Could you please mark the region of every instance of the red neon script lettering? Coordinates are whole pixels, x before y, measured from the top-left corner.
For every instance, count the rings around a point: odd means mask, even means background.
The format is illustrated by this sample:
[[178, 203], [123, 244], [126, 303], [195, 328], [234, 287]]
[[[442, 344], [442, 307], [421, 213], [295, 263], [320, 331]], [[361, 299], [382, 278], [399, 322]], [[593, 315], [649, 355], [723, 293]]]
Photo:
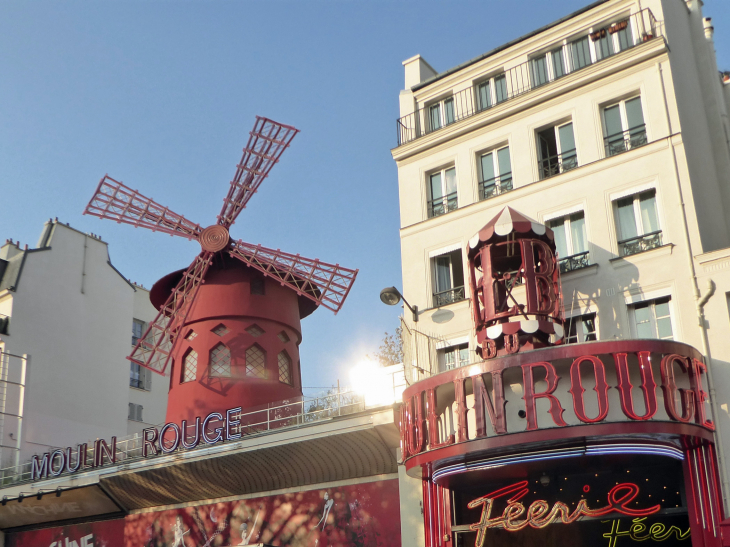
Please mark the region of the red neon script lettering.
[[[541, 500], [534, 501], [526, 508], [519, 500], [528, 493], [528, 481], [521, 481], [514, 484], [495, 491], [470, 502], [468, 508], [473, 509], [482, 506], [482, 512], [479, 522], [470, 525], [470, 529], [477, 532], [475, 547], [484, 547], [487, 529], [500, 527], [508, 531], [518, 531], [528, 526], [535, 529], [541, 529], [554, 522], [559, 521], [565, 524], [574, 522], [583, 516], [598, 517], [613, 513], [637, 517], [644, 517], [658, 512], [662, 508], [658, 505], [644, 509], [634, 509], [627, 507], [638, 495], [639, 487], [632, 483], [622, 483], [615, 486], [608, 492], [608, 505], [598, 509], [590, 509], [584, 499], [580, 500], [572, 513], [567, 505], [561, 502], [556, 502], [551, 509], [547, 501]], [[501, 516], [492, 518], [491, 513], [496, 499], [507, 497], [507, 504]], [[524, 519], [518, 520], [524, 515], [527, 510], [527, 514]]]

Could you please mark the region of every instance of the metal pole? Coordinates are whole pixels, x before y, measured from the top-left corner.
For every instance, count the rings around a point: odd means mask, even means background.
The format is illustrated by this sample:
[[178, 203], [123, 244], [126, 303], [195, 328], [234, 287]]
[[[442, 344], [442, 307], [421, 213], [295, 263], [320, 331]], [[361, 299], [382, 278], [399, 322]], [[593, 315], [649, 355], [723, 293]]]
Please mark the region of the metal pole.
[[21, 360], [21, 375], [19, 385], [19, 399], [17, 437], [16, 442], [15, 466], [18, 468], [20, 464], [21, 441], [22, 435], [22, 424], [24, 412], [24, 402], [26, 378], [27, 374], [27, 369], [30, 358], [27, 354], [23, 354]]
[[338, 400], [337, 398], [338, 404], [338, 416], [342, 415], [341, 414], [341, 402], [340, 387], [340, 383], [339, 378], [337, 382], [337, 386]]

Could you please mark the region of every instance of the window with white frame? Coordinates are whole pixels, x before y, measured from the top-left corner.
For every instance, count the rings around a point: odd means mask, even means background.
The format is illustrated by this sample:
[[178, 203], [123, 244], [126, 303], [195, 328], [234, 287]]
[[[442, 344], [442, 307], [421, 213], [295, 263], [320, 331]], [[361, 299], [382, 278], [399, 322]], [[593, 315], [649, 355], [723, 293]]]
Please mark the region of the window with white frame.
[[550, 80], [548, 68], [548, 54], [543, 54], [529, 60], [529, 70], [531, 87], [535, 88], [545, 84]]
[[569, 170], [578, 166], [576, 148], [572, 121], [539, 130], [536, 135], [537, 141], [539, 178], [542, 180]]
[[568, 46], [570, 65], [570, 71], [572, 72], [590, 65], [592, 61], [589, 40], [588, 36], [584, 36], [569, 43]]
[[585, 216], [583, 211], [574, 213], [550, 220], [548, 224], [554, 234], [556, 249], [558, 254], [560, 270], [564, 273], [590, 265], [590, 261], [588, 247], [586, 231]]
[[133, 319], [132, 330], [132, 346], [136, 346], [139, 339], [142, 338], [145, 328], [146, 324], [143, 320]]
[[615, 210], [619, 252], [619, 256], [628, 256], [653, 249], [662, 246], [662, 237], [657, 210], [655, 188], [634, 195], [619, 199], [615, 201]]
[[469, 364], [469, 351], [467, 343], [461, 344], [437, 350], [438, 363], [439, 367], [439, 372], [450, 370]]
[[633, 97], [628, 99], [619, 101], [602, 109], [605, 155], [609, 157], [638, 147], [647, 144], [647, 137], [641, 101], [641, 97]]
[[143, 420], [143, 405], [132, 403], [130, 402], [128, 405], [128, 420], [142, 422]]
[[460, 249], [442, 255], [436, 256], [431, 259], [433, 271], [433, 307], [438, 307], [460, 301], [465, 299], [464, 274], [463, 268], [462, 253]]
[[632, 318], [633, 334], [638, 338], [645, 338], [669, 340], [674, 340], [670, 306], [671, 300], [669, 296], [657, 299], [641, 302], [631, 305], [630, 310]]
[[456, 172], [455, 167], [449, 167], [428, 175], [428, 191], [429, 197], [427, 205], [428, 218], [441, 215], [457, 209], [458, 205], [457, 193]]
[[480, 178], [479, 187], [479, 199], [482, 200], [490, 198], [513, 189], [511, 166], [510, 153], [509, 147], [505, 146], [482, 154], [479, 157]]
[[503, 73], [477, 83], [475, 87], [477, 111], [481, 111], [489, 108], [495, 104], [498, 104], [508, 99], [506, 75]]
[[563, 76], [567, 73], [563, 47], [559, 47], [549, 52], [548, 57], [551, 62], [552, 73], [554, 78], [557, 79]]
[[590, 35], [595, 51], [596, 60], [602, 60], [614, 54], [634, 46], [634, 39], [629, 18], [628, 18], [595, 29]]
[[566, 319], [565, 324], [565, 343], [580, 343], [597, 340], [597, 332], [594, 312], [589, 314], [577, 315]]
[[439, 129], [454, 122], [455, 120], [454, 101], [453, 97], [449, 97], [428, 106], [427, 110], [428, 114], [428, 127], [429, 131], [434, 131]]

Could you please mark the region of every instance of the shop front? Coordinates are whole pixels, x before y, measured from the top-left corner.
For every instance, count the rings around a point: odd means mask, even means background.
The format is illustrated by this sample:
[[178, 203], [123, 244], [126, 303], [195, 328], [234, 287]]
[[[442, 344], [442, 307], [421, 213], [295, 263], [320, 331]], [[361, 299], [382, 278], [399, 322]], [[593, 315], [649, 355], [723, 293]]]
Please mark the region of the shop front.
[[561, 346], [520, 353], [445, 372], [412, 385], [405, 393], [401, 414], [401, 449], [408, 474], [422, 479], [427, 547], [459, 547], [561, 545], [580, 547], [620, 547], [642, 542], [698, 547], [722, 544], [719, 523], [722, 519], [713, 437], [703, 365], [695, 349], [676, 342], [628, 340]]
[[703, 356], [689, 345], [667, 340], [618, 340], [565, 344], [562, 290], [553, 232], [547, 227], [507, 207], [468, 241], [471, 305], [479, 361], [417, 381], [405, 390], [400, 418], [401, 454], [408, 475], [422, 479], [426, 547], [488, 547], [515, 546], [627, 547], [633, 543], [697, 546], [722, 546], [722, 515], [706, 365]]

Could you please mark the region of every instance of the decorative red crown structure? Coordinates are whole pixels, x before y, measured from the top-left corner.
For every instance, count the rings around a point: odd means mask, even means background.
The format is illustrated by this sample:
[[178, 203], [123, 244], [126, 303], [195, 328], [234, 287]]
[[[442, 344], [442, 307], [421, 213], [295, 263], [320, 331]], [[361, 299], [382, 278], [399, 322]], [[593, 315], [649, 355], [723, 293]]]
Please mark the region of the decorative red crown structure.
[[298, 132], [295, 128], [258, 116], [215, 225], [203, 228], [108, 176], [103, 177], [84, 213], [198, 241], [202, 250], [188, 268], [165, 276], [152, 287], [150, 299], [160, 312], [137, 343], [128, 359], [163, 375], [172, 362], [167, 421], [192, 418], [209, 410], [219, 411], [238, 405], [249, 408], [302, 395], [297, 345], [301, 342], [300, 320], [321, 305], [337, 313], [343, 305], [357, 274], [355, 270], [231, 239], [229, 229]]
[[474, 323], [479, 347], [477, 351], [485, 359], [518, 352], [520, 348], [534, 349], [560, 343], [564, 335], [561, 286], [553, 231], [543, 225], [506, 206], [502, 211], [483, 227], [469, 242], [468, 252]]

